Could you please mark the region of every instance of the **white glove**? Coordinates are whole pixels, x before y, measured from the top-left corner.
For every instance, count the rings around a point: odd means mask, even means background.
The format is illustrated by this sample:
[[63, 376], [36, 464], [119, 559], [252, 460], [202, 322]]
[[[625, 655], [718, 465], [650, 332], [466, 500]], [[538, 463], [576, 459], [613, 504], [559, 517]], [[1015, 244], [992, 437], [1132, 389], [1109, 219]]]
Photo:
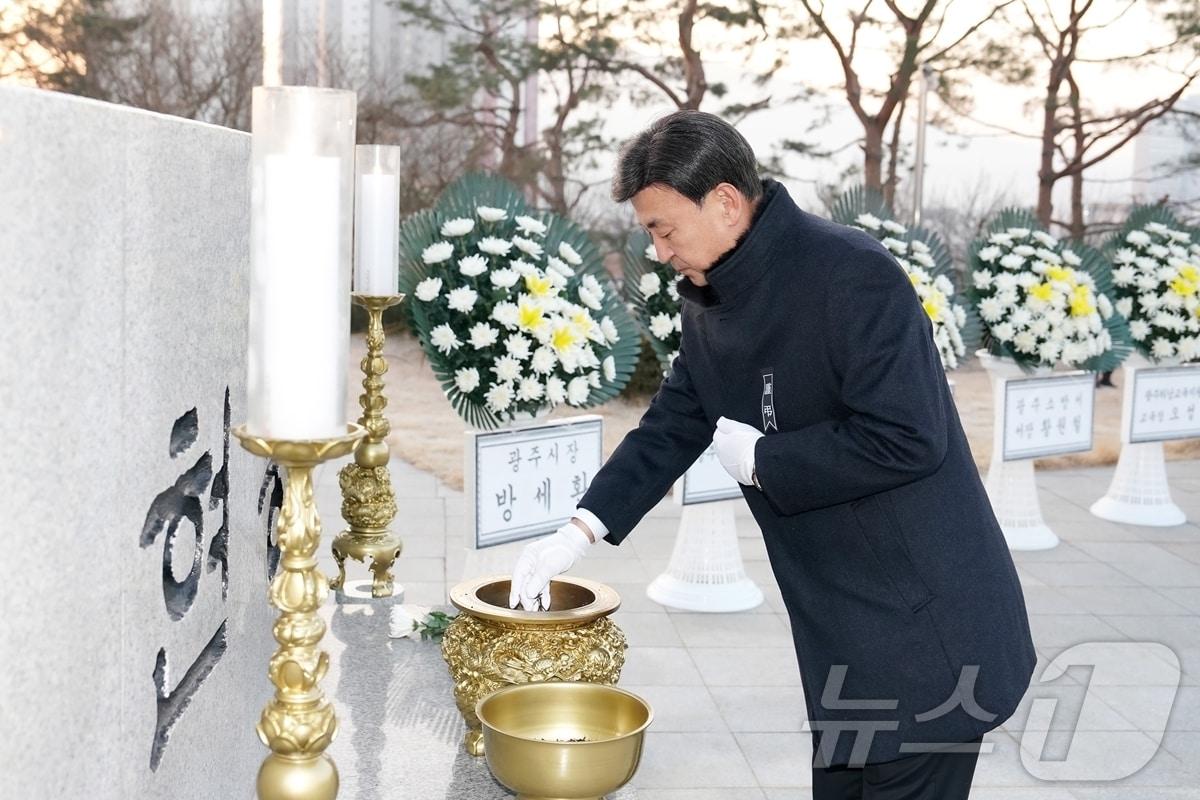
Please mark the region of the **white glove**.
[[753, 485], [753, 475], [755, 464], [755, 447], [758, 440], [764, 434], [751, 426], [722, 416], [718, 420], [713, 440], [716, 448], [719, 461], [729, 474], [741, 484]]
[[574, 522], [567, 522], [552, 535], [526, 545], [517, 561], [513, 571], [509, 602], [509, 608], [516, 608], [518, 601], [525, 611], [549, 610], [550, 598], [549, 585], [552, 578], [566, 571], [586, 553], [592, 542], [584, 531]]

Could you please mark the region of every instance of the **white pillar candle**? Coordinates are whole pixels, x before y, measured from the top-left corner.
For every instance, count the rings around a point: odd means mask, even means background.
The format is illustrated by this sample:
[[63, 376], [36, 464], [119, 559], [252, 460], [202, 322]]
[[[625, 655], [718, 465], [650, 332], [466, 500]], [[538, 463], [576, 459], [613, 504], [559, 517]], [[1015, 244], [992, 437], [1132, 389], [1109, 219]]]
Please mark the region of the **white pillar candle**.
[[258, 88], [254, 92], [252, 242], [252, 270], [248, 365], [248, 429], [253, 434], [274, 439], [297, 440], [328, 438], [345, 434], [347, 420], [345, 407], [349, 326], [348, 306], [355, 93], [298, 87]]
[[370, 295], [390, 295], [398, 292], [399, 239], [399, 148], [394, 146], [359, 145], [356, 149], [357, 194], [355, 212], [355, 260], [353, 288], [355, 292]]

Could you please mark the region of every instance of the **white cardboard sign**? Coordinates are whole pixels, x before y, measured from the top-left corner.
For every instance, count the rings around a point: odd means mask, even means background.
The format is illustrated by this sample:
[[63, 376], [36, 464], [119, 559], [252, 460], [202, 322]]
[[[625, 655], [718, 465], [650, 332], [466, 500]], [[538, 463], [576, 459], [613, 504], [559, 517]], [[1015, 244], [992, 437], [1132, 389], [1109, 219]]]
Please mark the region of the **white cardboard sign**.
[[1134, 443], [1173, 440], [1200, 436], [1200, 365], [1181, 366], [1135, 369], [1130, 417], [1128, 441]]
[[730, 476], [718, 460], [715, 445], [711, 444], [675, 484], [675, 497], [677, 504], [688, 505], [737, 499], [743, 496], [738, 482]]
[[531, 426], [490, 431], [466, 431], [464, 473], [468, 548], [479, 549], [535, 537], [552, 532], [568, 520], [602, 464], [602, 418], [597, 415], [584, 415]]
[[1086, 372], [1074, 372], [1050, 376], [1006, 381], [1005, 399], [1003, 460], [1009, 461], [1088, 451], [1093, 447], [1094, 392], [1094, 375]]

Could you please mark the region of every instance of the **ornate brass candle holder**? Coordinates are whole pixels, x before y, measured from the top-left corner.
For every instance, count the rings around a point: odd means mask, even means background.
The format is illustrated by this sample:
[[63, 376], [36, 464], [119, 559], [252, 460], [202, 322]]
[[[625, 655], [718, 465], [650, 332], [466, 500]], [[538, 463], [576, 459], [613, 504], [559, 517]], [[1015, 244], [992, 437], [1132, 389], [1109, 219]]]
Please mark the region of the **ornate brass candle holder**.
[[261, 765], [257, 780], [257, 797], [261, 800], [334, 800], [338, 790], [337, 768], [324, 751], [337, 733], [337, 719], [319, 684], [328, 669], [328, 654], [318, 647], [327, 627], [317, 612], [328, 592], [328, 580], [317, 567], [316, 553], [322, 529], [313, 496], [312, 471], [317, 464], [350, 453], [367, 432], [359, 425], [349, 425], [346, 435], [326, 440], [296, 441], [271, 440], [255, 436], [240, 425], [234, 432], [246, 450], [281, 464], [287, 471], [283, 502], [276, 528], [281, 555], [278, 570], [270, 589], [270, 603], [282, 613], [272, 629], [279, 647], [271, 659], [268, 674], [277, 691], [264, 709], [257, 727], [260, 739], [272, 750]]
[[563, 575], [551, 582], [550, 611], [532, 612], [508, 608], [510, 578], [495, 576], [464, 582], [451, 589], [451, 602], [461, 611], [443, 636], [442, 653], [454, 681], [455, 702], [469, 727], [463, 743], [468, 753], [477, 757], [484, 754], [484, 743], [476, 703], [502, 686], [545, 681], [579, 681], [604, 684], [616, 684], [623, 666], [627, 646], [623, 632], [608, 618], [621, 605], [617, 592], [604, 584]]
[[332, 552], [338, 567], [338, 575], [329, 582], [333, 589], [343, 588], [345, 581], [345, 561], [347, 557], [364, 563], [370, 558], [373, 597], [390, 597], [395, 592], [391, 567], [402, 550], [402, 542], [388, 529], [397, 512], [389, 469], [389, 447], [385, 441], [391, 426], [382, 412], [388, 402], [383, 393], [383, 376], [388, 368], [382, 352], [385, 338], [382, 321], [383, 310], [402, 302], [404, 294], [374, 296], [355, 293], [352, 297], [355, 304], [368, 310], [369, 322], [366, 338], [367, 352], [360, 365], [365, 376], [362, 382], [364, 393], [358, 398], [364, 412], [358, 423], [368, 431], [366, 438], [356, 451], [354, 463], [346, 465], [338, 474], [343, 499], [341, 511], [350, 528], [338, 534], [332, 544]]

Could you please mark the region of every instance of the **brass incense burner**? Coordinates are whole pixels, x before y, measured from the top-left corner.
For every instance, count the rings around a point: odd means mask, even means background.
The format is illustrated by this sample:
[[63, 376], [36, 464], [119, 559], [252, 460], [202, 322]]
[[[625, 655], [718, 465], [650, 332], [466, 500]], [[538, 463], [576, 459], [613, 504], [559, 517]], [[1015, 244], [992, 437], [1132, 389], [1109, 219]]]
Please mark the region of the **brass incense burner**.
[[551, 582], [550, 611], [531, 612], [508, 608], [510, 581], [508, 576], [493, 576], [464, 582], [451, 589], [451, 601], [461, 612], [448, 628], [442, 642], [442, 653], [454, 682], [455, 701], [468, 726], [464, 744], [470, 755], [481, 756], [484, 750], [482, 727], [475, 706], [486, 696], [505, 686], [553, 681], [578, 681], [601, 684], [616, 684], [625, 660], [626, 640], [620, 629], [608, 618], [620, 605], [620, 597], [612, 588], [600, 583], [563, 575]]

